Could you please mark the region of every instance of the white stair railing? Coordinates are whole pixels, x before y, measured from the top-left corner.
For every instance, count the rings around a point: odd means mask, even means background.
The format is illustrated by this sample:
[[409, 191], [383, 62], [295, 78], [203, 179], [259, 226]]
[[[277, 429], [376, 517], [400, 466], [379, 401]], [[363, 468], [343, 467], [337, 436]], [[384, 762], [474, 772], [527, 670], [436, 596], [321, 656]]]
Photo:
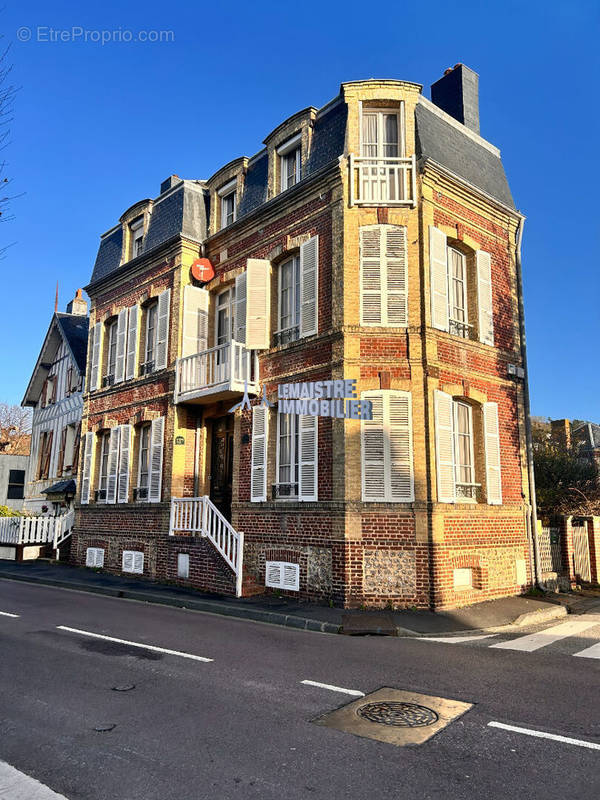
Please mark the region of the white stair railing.
[[55, 533], [54, 538], [54, 544], [53, 546], [55, 550], [72, 534], [75, 520], [75, 514], [74, 509], [70, 509], [66, 514], [61, 516], [56, 519]]
[[0, 544], [28, 545], [53, 543], [54, 549], [71, 534], [74, 523], [74, 511], [71, 510], [65, 514], [58, 517], [24, 516], [0, 518]]
[[185, 534], [198, 534], [209, 539], [236, 575], [236, 596], [240, 598], [242, 587], [243, 550], [243, 533], [235, 530], [207, 496], [192, 498], [172, 498], [171, 507], [170, 535]]

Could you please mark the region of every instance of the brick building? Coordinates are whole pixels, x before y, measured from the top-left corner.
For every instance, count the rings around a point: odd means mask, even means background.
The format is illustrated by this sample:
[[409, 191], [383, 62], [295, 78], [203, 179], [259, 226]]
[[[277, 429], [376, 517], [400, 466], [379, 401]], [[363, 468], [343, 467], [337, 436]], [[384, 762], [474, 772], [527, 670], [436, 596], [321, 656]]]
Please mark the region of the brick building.
[[[263, 591], [266, 585], [304, 598], [348, 605], [447, 607], [518, 593], [531, 582], [529, 526], [530, 504], [525, 435], [525, 396], [518, 244], [521, 216], [515, 209], [498, 150], [479, 135], [477, 75], [459, 64], [433, 85], [431, 102], [417, 84], [393, 79], [342, 83], [339, 95], [324, 107], [302, 109], [270, 132], [256, 156], [233, 159], [208, 180], [167, 179], [156, 198], [135, 203], [102, 238], [88, 291], [92, 301], [79, 505], [72, 554], [75, 561], [226, 593]], [[371, 420], [334, 417], [335, 381], [355, 381], [357, 399], [371, 402]], [[281, 385], [306, 383], [301, 395], [332, 399], [321, 416], [283, 411]]]

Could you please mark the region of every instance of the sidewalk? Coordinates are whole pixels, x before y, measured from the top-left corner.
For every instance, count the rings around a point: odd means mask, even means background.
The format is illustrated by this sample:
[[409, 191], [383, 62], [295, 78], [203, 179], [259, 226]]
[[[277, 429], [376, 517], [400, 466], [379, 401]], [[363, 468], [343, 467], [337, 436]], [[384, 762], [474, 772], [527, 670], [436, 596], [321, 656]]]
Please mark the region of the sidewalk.
[[[43, 561], [17, 563], [0, 560], [0, 578], [15, 580], [160, 604], [319, 632], [334, 633], [346, 632], [355, 634], [376, 633], [406, 636], [437, 635], [479, 630], [492, 630], [510, 625], [517, 626], [547, 621], [568, 614], [568, 596], [561, 596], [561, 602], [529, 597], [512, 597], [484, 602], [462, 609], [435, 613], [427, 610], [379, 611], [350, 611], [268, 595], [239, 599], [202, 593], [194, 590], [150, 581], [142, 578], [131, 578], [96, 572], [88, 569]], [[578, 595], [575, 600], [580, 614], [587, 606]], [[587, 598], [588, 606], [600, 605], [600, 597]]]

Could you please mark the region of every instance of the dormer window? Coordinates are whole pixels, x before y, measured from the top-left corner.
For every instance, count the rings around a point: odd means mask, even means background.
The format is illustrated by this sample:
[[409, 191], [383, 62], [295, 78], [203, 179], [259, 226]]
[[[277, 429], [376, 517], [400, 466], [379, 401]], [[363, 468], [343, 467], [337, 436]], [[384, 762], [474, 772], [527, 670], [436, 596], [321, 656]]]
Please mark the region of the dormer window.
[[130, 223], [131, 251], [131, 258], [135, 258], [141, 254], [142, 250], [142, 245], [144, 233], [144, 220], [142, 216]]
[[290, 188], [300, 181], [301, 177], [301, 134], [297, 134], [279, 147], [277, 149], [281, 179], [281, 192]]
[[237, 205], [237, 194], [236, 189], [238, 180], [234, 179], [219, 189], [217, 194], [220, 198], [220, 229], [224, 228], [236, 221]]

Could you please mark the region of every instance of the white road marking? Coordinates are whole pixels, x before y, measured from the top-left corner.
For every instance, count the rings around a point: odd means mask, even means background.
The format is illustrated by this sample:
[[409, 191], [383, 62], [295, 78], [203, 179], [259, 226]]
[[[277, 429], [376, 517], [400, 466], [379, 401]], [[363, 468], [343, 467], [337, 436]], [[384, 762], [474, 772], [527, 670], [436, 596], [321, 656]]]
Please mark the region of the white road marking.
[[0, 797], [3, 800], [37, 800], [68, 800], [64, 796], [56, 793], [46, 786], [33, 778], [19, 771], [5, 762], [0, 761]]
[[577, 634], [587, 629], [599, 625], [594, 621], [575, 621], [577, 620], [563, 623], [544, 630], [539, 632], [520, 637], [515, 639], [491, 645], [490, 648], [507, 649], [521, 651], [531, 652], [560, 640]]
[[483, 635], [460, 636], [436, 637], [417, 637], [422, 641], [430, 641], [446, 643], [462, 643], [496, 637], [497, 634], [487, 634]]
[[539, 738], [543, 738], [596, 750], [600, 750], [600, 744], [592, 742], [554, 734], [505, 724], [498, 722], [490, 721], [487, 726], [523, 734]]
[[597, 643], [585, 649], [574, 654], [575, 657], [589, 658], [596, 659], [600, 659], [600, 643]]
[[4, 612], [0, 611], [0, 615], [12, 618], [19, 618], [19, 616], [20, 615], [7, 612]]
[[366, 695], [362, 692], [357, 690], [349, 689], [328, 684], [309, 680], [302, 680], [301, 682], [302, 684], [330, 690], [354, 696], [361, 697]]
[[109, 641], [130, 646], [180, 657], [205, 662], [212, 662], [213, 659], [151, 645], [139, 643], [112, 637], [96, 633], [73, 628], [65, 626], [57, 626], [58, 629], [77, 634]]

